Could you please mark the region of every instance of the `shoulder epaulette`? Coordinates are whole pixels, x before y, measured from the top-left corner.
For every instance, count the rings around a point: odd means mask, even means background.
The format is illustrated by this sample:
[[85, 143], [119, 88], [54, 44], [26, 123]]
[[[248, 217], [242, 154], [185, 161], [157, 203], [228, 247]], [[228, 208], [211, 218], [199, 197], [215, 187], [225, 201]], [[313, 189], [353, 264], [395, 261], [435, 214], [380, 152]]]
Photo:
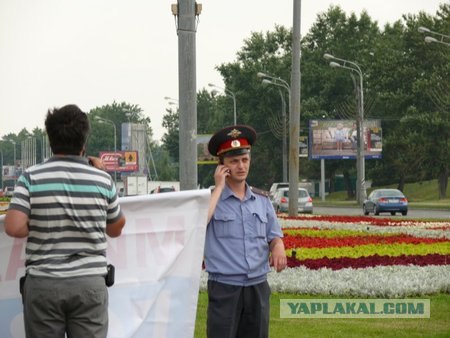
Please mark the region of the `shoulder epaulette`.
[[269, 197], [269, 191], [267, 191], [253, 187], [250, 187], [252, 192], [256, 194], [261, 195], [267, 197]]

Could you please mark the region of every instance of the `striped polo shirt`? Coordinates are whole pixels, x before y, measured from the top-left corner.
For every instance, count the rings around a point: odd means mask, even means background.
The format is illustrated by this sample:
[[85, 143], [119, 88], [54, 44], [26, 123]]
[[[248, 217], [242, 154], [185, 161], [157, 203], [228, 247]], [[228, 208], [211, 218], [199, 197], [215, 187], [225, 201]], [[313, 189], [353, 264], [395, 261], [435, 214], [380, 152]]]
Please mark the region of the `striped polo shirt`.
[[29, 233], [26, 246], [26, 268], [28, 275], [61, 278], [81, 276], [106, 275], [106, 250], [107, 246], [106, 233], [106, 224], [116, 222], [121, 216], [121, 210], [118, 201], [115, 185], [109, 174], [89, 165], [86, 158], [78, 156], [54, 156], [43, 164], [39, 164], [29, 168], [19, 178], [9, 208], [21, 211], [27, 214], [29, 218]]

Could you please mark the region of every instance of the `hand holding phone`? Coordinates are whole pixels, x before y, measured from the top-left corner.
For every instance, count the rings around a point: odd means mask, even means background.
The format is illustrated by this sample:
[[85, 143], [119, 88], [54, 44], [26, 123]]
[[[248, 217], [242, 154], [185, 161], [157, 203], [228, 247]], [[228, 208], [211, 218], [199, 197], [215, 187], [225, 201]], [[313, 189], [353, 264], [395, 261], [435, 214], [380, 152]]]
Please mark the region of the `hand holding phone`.
[[88, 156], [89, 165], [96, 167], [98, 169], [102, 170], [106, 170], [106, 168], [103, 163], [103, 162], [100, 158], [92, 156]]
[[226, 177], [230, 176], [230, 169], [223, 165], [224, 164], [219, 164], [216, 168], [214, 176], [215, 184], [216, 187], [220, 186], [224, 186]]

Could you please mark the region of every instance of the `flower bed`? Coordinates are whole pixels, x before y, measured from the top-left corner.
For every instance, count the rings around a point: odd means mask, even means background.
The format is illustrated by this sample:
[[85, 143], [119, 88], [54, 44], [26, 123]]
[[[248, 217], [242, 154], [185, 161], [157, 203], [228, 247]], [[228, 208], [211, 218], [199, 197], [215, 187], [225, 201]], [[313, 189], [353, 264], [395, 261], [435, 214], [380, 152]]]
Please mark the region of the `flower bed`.
[[[288, 258], [288, 268], [281, 273], [271, 272], [268, 278], [272, 291], [305, 294], [340, 295], [382, 297], [395, 297], [414, 296], [440, 292], [450, 292], [450, 222], [425, 222], [406, 220], [396, 220], [372, 217], [332, 216], [315, 216], [278, 217], [284, 233], [284, 241]], [[203, 273], [201, 285], [205, 286], [207, 276]]]

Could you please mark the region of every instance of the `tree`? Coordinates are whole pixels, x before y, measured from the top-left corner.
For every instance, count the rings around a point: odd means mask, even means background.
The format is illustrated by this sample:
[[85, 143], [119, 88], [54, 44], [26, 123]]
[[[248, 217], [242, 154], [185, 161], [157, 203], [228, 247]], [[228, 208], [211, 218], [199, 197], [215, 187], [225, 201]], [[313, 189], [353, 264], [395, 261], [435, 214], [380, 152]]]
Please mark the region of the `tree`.
[[[150, 126], [150, 118], [144, 116], [141, 108], [137, 105], [131, 104], [124, 102], [118, 103], [114, 101], [113, 103], [91, 109], [89, 114], [92, 130], [88, 146], [88, 153], [98, 156], [99, 152], [107, 149], [113, 151], [114, 135], [112, 128], [105, 128], [104, 124], [96, 120], [97, 117], [109, 120], [113, 122], [116, 128], [117, 148], [121, 149], [122, 132], [121, 127], [123, 123], [135, 123], [145, 125], [149, 138], [152, 134], [152, 130]], [[101, 130], [103, 132], [97, 132]]]
[[[151, 160], [151, 147], [156, 145], [151, 142], [152, 131], [150, 124], [150, 118], [144, 116], [141, 108], [137, 105], [131, 104], [124, 102], [118, 103], [114, 101], [113, 103], [92, 109], [89, 114], [91, 125], [91, 133], [88, 145], [87, 153], [96, 156], [102, 151], [109, 150], [114, 150], [114, 137], [116, 137], [116, 144], [117, 150], [122, 150], [122, 125], [125, 123], [133, 123], [143, 125], [146, 131], [145, 144], [145, 156], [140, 155], [139, 159], [146, 158], [145, 168], [148, 170], [147, 175], [152, 180], [152, 173], [157, 176], [155, 169]], [[96, 119], [99, 118], [109, 122], [103, 122]], [[114, 123], [114, 128], [111, 127]]]
[[[399, 21], [392, 25], [386, 25], [382, 38], [375, 49], [376, 61], [373, 66], [375, 74], [379, 75], [373, 79], [372, 85], [378, 93], [378, 109], [386, 122], [383, 127], [387, 147], [383, 151], [389, 160], [383, 161], [377, 169], [378, 173], [384, 176], [393, 176], [391, 169], [394, 168], [398, 174], [400, 188], [406, 179], [413, 180], [429, 178], [438, 178], [440, 198], [444, 198], [448, 183], [449, 138], [448, 134], [449, 114], [448, 103], [438, 98], [448, 97], [448, 79], [450, 74], [449, 51], [439, 46], [427, 45], [418, 31], [418, 26], [425, 26], [436, 31], [450, 31], [450, 4], [442, 4], [435, 17], [423, 13], [403, 16], [404, 23]], [[418, 166], [418, 159], [423, 160], [422, 164]]]
[[[435, 31], [450, 32], [450, 5], [444, 3], [434, 17], [421, 12], [417, 15], [403, 15], [402, 20], [386, 25], [382, 31], [364, 10], [359, 16], [353, 13], [347, 16], [340, 7], [331, 6], [326, 12], [320, 14], [302, 41], [301, 133], [308, 133], [308, 120], [326, 118], [330, 119], [351, 118], [357, 113], [353, 80], [351, 72], [331, 68], [323, 58], [324, 53], [329, 53], [343, 59], [356, 62], [363, 70], [365, 119], [381, 119], [383, 131], [383, 160], [366, 161], [366, 172], [376, 185], [397, 183], [400, 188], [409, 180], [438, 178], [440, 195], [444, 196], [448, 182], [449, 135], [448, 82], [450, 68], [448, 47], [426, 45], [417, 29], [421, 24]], [[237, 123], [251, 125], [257, 130], [257, 141], [252, 151], [253, 163], [259, 164], [253, 167], [248, 180], [254, 185], [268, 188], [271, 182], [280, 181], [282, 176], [282, 168], [280, 136], [273, 127], [280, 115], [280, 96], [277, 87], [263, 87], [256, 73], [263, 72], [289, 82], [291, 59], [291, 31], [281, 26], [275, 26], [274, 31], [263, 33], [253, 32], [237, 53], [235, 61], [217, 66], [227, 89], [235, 93], [237, 104]], [[229, 123], [232, 117], [230, 99], [224, 95], [209, 94], [203, 90], [198, 94], [198, 133], [211, 132]], [[354, 161], [334, 161], [327, 164], [327, 173], [332, 183], [335, 174], [342, 172], [346, 178], [349, 198], [354, 195], [349, 178], [355, 173]], [[320, 178], [319, 162], [301, 159], [299, 177]], [[174, 150], [178, 139], [177, 135], [171, 139], [168, 135], [165, 145], [171, 142]], [[170, 133], [178, 132], [176, 126]]]
[[168, 152], [172, 160], [177, 163], [179, 162], [179, 113], [178, 109], [176, 110], [170, 109], [166, 109], [167, 114], [163, 116], [162, 126], [167, 129], [167, 133], [164, 133], [161, 139], [164, 147]]

